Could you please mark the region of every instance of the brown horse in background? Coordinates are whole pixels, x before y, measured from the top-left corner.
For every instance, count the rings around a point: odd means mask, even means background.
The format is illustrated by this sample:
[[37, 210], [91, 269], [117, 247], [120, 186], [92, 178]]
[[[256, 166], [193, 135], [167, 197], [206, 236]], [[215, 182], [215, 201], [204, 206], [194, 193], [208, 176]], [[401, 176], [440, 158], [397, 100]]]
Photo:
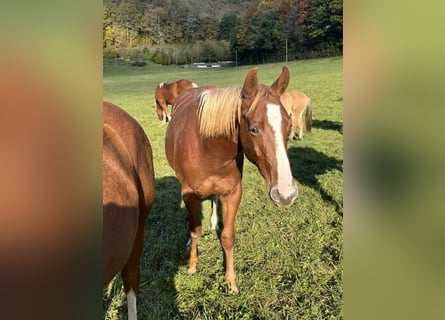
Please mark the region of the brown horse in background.
[[128, 319], [133, 320], [137, 319], [136, 296], [140, 281], [140, 270], [139, 263], [143, 248], [145, 222], [153, 204], [155, 189], [154, 172], [151, 145], [141, 126], [127, 113], [113, 104], [104, 102], [103, 107], [103, 244], [104, 273], [103, 284], [105, 287], [119, 271], [121, 273], [128, 304]]
[[298, 137], [301, 141], [303, 138], [303, 123], [302, 116], [304, 111], [306, 110], [305, 120], [306, 126], [306, 130], [311, 133], [312, 121], [312, 102], [310, 98], [302, 92], [295, 90], [284, 93], [281, 97], [281, 101], [286, 110], [292, 119], [292, 127], [291, 131], [289, 135], [289, 141], [292, 141], [298, 127], [299, 130]]
[[258, 85], [257, 68], [252, 69], [247, 75], [242, 88], [199, 88], [187, 90], [178, 96], [174, 103], [175, 113], [166, 131], [165, 149], [167, 158], [181, 184], [183, 199], [188, 211], [189, 228], [191, 233], [189, 268], [190, 273], [195, 272], [198, 260], [197, 243], [202, 231], [200, 212], [202, 199], [216, 194], [221, 203], [222, 218], [224, 227], [221, 233], [221, 243], [225, 253], [226, 271], [225, 277], [230, 291], [237, 293], [236, 279], [233, 254], [235, 239], [234, 221], [242, 196], [242, 176], [244, 155], [255, 164], [266, 181], [267, 189], [272, 202], [277, 206], [291, 206], [299, 193], [293, 178], [287, 153], [287, 137], [292, 121], [280, 101], [281, 94], [286, 90], [289, 80], [289, 70], [284, 66], [281, 75], [271, 86]]
[[162, 124], [169, 121], [172, 118], [168, 109], [168, 104], [172, 105], [177, 96], [184, 90], [195, 87], [197, 87], [197, 84], [188, 80], [182, 79], [172, 83], [161, 83], [156, 87], [155, 92], [155, 109], [159, 119]]

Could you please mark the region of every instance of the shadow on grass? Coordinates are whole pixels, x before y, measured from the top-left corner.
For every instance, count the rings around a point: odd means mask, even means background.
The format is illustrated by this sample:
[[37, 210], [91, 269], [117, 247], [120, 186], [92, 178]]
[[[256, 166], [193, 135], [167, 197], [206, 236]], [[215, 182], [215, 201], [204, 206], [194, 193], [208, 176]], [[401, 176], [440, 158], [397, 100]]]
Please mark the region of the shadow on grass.
[[337, 170], [343, 172], [342, 166], [343, 162], [335, 158], [327, 156], [324, 154], [309, 147], [297, 147], [293, 146], [288, 149], [288, 153], [291, 165], [292, 174], [300, 184], [307, 186], [315, 190], [321, 194], [322, 199], [326, 202], [334, 205], [338, 214], [343, 216], [343, 202], [336, 201], [320, 184], [317, 178], [318, 175], [321, 175], [333, 170]]
[[175, 284], [175, 277], [179, 270], [179, 267], [186, 264], [188, 256], [186, 249], [186, 244], [189, 238], [188, 223], [186, 209], [181, 207], [181, 189], [180, 184], [176, 177], [172, 176], [163, 177], [156, 180], [156, 196], [154, 206], [147, 221], [145, 240], [145, 269], [143, 272], [144, 281], [145, 285], [141, 293], [146, 303], [146, 314], [140, 316], [144, 319], [172, 319], [178, 317], [177, 298], [177, 292]]
[[342, 122], [326, 120], [320, 120], [314, 119], [312, 123], [312, 127], [321, 129], [326, 130], [330, 130], [337, 131], [341, 134], [343, 134], [343, 124]]
[[[186, 265], [188, 256], [186, 249], [186, 245], [189, 235], [186, 209], [180, 207], [181, 203], [180, 185], [176, 177], [169, 176], [156, 179], [156, 191], [155, 202], [146, 222], [144, 249], [141, 261], [141, 280], [137, 300], [138, 318], [145, 319], [171, 319], [178, 318], [179, 314], [177, 306], [177, 292], [175, 284], [175, 278], [180, 266]], [[113, 296], [121, 293], [122, 283], [120, 277], [116, 277], [113, 281], [110, 291], [110, 297], [105, 297], [103, 304], [104, 314], [108, 314], [108, 318], [115, 319], [115, 313], [119, 314], [119, 318], [127, 314], [126, 299], [112, 303]]]

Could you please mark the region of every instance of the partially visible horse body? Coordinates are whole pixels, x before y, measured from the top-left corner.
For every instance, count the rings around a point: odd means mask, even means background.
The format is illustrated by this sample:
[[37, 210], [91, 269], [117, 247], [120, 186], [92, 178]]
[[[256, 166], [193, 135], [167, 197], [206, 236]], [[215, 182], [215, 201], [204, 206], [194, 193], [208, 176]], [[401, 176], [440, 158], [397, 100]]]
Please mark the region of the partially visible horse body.
[[221, 236], [221, 243], [225, 253], [226, 271], [225, 277], [230, 291], [238, 293], [233, 257], [235, 238], [234, 224], [242, 193], [241, 181], [243, 168], [244, 155], [257, 166], [265, 180], [270, 198], [276, 206], [290, 206], [297, 197], [298, 190], [292, 175], [287, 154], [287, 137], [292, 121], [280, 101], [281, 94], [286, 90], [289, 80], [289, 70], [284, 66], [281, 75], [271, 86], [258, 85], [257, 68], [252, 69], [247, 75], [242, 88], [199, 88], [187, 90], [178, 96], [173, 106], [175, 113], [166, 131], [165, 148], [167, 158], [181, 184], [181, 193], [188, 212], [189, 228], [191, 233], [189, 267], [189, 273], [195, 273], [198, 259], [197, 250], [197, 242], [202, 232], [200, 213], [202, 199], [215, 194], [220, 199], [223, 225]]
[[137, 319], [136, 296], [140, 280], [140, 259], [143, 249], [145, 221], [151, 209], [154, 199], [155, 187], [152, 149], [149, 141], [140, 125], [127, 113], [111, 103], [103, 102], [103, 109], [103, 250], [104, 267], [103, 282], [104, 287], [112, 280], [117, 273], [121, 272], [128, 305], [128, 319], [133, 320]]
[[168, 104], [172, 105], [177, 96], [184, 90], [195, 87], [197, 87], [197, 84], [188, 80], [182, 79], [172, 83], [161, 83], [156, 87], [155, 92], [155, 106], [156, 112], [161, 123], [165, 123], [171, 119], [170, 113], [168, 109]]
[[306, 129], [309, 133], [311, 131], [312, 123], [312, 102], [310, 98], [302, 92], [295, 90], [284, 93], [281, 97], [281, 101], [286, 110], [292, 119], [292, 127], [291, 131], [289, 135], [289, 141], [292, 140], [296, 132], [297, 128], [299, 128], [298, 137], [301, 141], [303, 138], [303, 124], [302, 115], [306, 109], [305, 119]]

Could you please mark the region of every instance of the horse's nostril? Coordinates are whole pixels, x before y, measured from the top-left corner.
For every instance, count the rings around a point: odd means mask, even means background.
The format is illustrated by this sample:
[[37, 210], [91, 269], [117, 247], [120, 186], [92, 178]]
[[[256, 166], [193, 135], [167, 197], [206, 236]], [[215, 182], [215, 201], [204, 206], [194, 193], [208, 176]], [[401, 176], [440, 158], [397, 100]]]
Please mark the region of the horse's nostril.
[[275, 202], [279, 202], [281, 198], [281, 196], [279, 192], [277, 187], [272, 187], [270, 191], [270, 195], [271, 199]]
[[297, 198], [298, 194], [298, 188], [294, 185], [293, 188], [292, 192], [291, 192], [285, 196], [281, 193], [280, 192], [277, 186], [273, 186], [275, 187], [272, 187], [269, 193], [269, 194], [275, 205], [281, 207], [288, 206], [292, 205], [295, 199]]

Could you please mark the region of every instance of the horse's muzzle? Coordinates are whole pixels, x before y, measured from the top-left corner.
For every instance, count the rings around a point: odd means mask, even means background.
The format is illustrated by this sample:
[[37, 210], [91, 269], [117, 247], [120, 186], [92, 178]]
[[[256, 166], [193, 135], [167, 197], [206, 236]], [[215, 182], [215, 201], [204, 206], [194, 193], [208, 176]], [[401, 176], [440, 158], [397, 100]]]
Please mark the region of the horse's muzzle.
[[295, 199], [297, 198], [298, 194], [298, 189], [295, 183], [290, 184], [280, 188], [278, 185], [274, 185], [270, 190], [269, 194], [274, 204], [278, 207], [286, 207], [292, 205]]

